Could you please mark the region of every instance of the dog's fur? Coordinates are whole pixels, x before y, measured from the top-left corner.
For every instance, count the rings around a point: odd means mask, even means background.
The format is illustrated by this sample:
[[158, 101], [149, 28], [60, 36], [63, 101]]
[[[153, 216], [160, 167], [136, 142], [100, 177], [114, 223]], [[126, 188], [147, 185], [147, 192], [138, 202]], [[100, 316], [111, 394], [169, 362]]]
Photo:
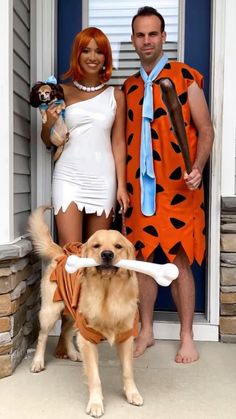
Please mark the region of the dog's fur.
[[[36, 108], [40, 108], [40, 105], [44, 104], [48, 106], [54, 102], [55, 100], [61, 101], [61, 104], [58, 108], [58, 113], [62, 112], [60, 111], [64, 109], [65, 109], [64, 100], [64, 93], [62, 88], [59, 84], [47, 83], [39, 81], [32, 87], [30, 94], [30, 105]], [[42, 122], [45, 123], [47, 122], [46, 107], [44, 108], [46, 109], [41, 109], [42, 117]]]
[[30, 105], [36, 108], [39, 108], [41, 115], [43, 124], [47, 123], [47, 110], [50, 105], [55, 104], [58, 117], [54, 125], [51, 130], [50, 136], [50, 140], [53, 145], [57, 147], [56, 151], [53, 157], [55, 162], [59, 158], [63, 150], [65, 145], [68, 140], [68, 131], [64, 119], [62, 115], [65, 111], [65, 107], [64, 94], [63, 88], [58, 84], [50, 83], [39, 81], [32, 88], [30, 94]]
[[[112, 346], [119, 334], [132, 328], [138, 301], [138, 287], [137, 278], [134, 272], [111, 266], [121, 259], [134, 259], [134, 249], [131, 243], [117, 231], [111, 230], [99, 230], [89, 238], [87, 242], [82, 245], [81, 257], [93, 257], [100, 266], [83, 269], [81, 277], [81, 286], [79, 308], [90, 326], [103, 334]], [[40, 332], [36, 351], [31, 368], [31, 372], [39, 372], [44, 369], [44, 353], [48, 334], [60, 316], [64, 308], [64, 302], [52, 302], [56, 284], [50, 281], [50, 275], [56, 265], [55, 258], [63, 254], [63, 250], [53, 242], [46, 225], [43, 220], [43, 213], [46, 207], [40, 207], [29, 218], [29, 228], [36, 251], [43, 258], [49, 259], [50, 263], [42, 279], [41, 291], [42, 295], [42, 306], [40, 312]], [[81, 334], [77, 333], [77, 342], [82, 356], [90, 394], [86, 412], [92, 416], [99, 417], [104, 413], [102, 389], [99, 376], [97, 346], [84, 338]], [[133, 376], [133, 336], [117, 345], [118, 351], [122, 366], [123, 374], [124, 391], [128, 402], [135, 405], [142, 405], [143, 400], [136, 387]], [[72, 335], [68, 328], [64, 332], [68, 354], [71, 359], [79, 360], [79, 356], [72, 343]]]

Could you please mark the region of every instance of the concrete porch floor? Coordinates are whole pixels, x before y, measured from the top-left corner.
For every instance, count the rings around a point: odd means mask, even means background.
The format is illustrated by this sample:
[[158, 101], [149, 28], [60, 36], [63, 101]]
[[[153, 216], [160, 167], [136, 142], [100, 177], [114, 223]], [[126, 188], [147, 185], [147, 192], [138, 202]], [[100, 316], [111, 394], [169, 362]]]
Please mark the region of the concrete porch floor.
[[[144, 398], [144, 404], [141, 408], [130, 405], [125, 400], [122, 390], [120, 369], [115, 350], [106, 343], [100, 345], [100, 373], [103, 385], [105, 412], [104, 419], [199, 419], [230, 419], [236, 417], [236, 345], [212, 342], [197, 342], [200, 353], [200, 360], [194, 364], [186, 365], [179, 365], [174, 362], [174, 356], [178, 345], [178, 341], [156, 341], [155, 346], [148, 349], [144, 355], [134, 361], [136, 382], [140, 392]], [[46, 355], [46, 370], [38, 374], [31, 374], [29, 370], [33, 354], [32, 350], [17, 368], [12, 376], [0, 380], [0, 419], [81, 419], [90, 417], [85, 413], [88, 394], [83, 374], [82, 363], [76, 363], [66, 360], [57, 360], [52, 355], [58, 338], [51, 337], [48, 343]]]

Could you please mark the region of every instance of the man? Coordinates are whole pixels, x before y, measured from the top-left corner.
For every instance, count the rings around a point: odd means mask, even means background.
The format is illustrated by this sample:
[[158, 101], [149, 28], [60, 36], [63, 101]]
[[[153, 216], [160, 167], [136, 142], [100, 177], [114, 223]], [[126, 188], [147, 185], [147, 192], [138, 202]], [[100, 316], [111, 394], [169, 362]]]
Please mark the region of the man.
[[[127, 178], [131, 204], [126, 214], [127, 235], [136, 247], [138, 259], [152, 261], [155, 249], [160, 245], [169, 261], [175, 263], [179, 269], [179, 278], [172, 283], [171, 289], [180, 319], [180, 345], [175, 358], [177, 363], [186, 363], [196, 361], [199, 356], [193, 340], [192, 328], [195, 302], [195, 289], [193, 275], [190, 267], [194, 259], [201, 265], [205, 253], [204, 210], [204, 202], [202, 180], [202, 173], [212, 147], [214, 133], [202, 87], [202, 77], [199, 72], [183, 63], [168, 61], [163, 51], [163, 45], [166, 41], [165, 24], [163, 17], [152, 7], [142, 7], [132, 20], [132, 42], [141, 61], [140, 72], [128, 78], [124, 85], [127, 102]], [[159, 78], [169, 78], [174, 83], [181, 105], [188, 141], [192, 168], [190, 173], [186, 173], [183, 157], [168, 116], [167, 110], [162, 100], [160, 86], [158, 82]], [[153, 312], [157, 294], [157, 285], [149, 276], [139, 274], [141, 330], [136, 342], [134, 357], [140, 356], [150, 346], [154, 344], [153, 331]]]

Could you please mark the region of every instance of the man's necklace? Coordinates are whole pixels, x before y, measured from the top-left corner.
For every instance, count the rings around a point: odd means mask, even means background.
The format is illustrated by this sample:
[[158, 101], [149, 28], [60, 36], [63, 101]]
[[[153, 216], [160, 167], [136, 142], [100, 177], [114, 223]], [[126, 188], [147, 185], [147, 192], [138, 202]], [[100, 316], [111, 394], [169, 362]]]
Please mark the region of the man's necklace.
[[86, 92], [94, 92], [99, 90], [103, 88], [105, 84], [103, 83], [97, 86], [86, 86], [79, 83], [77, 82], [79, 81], [73, 80], [73, 84], [80, 90]]

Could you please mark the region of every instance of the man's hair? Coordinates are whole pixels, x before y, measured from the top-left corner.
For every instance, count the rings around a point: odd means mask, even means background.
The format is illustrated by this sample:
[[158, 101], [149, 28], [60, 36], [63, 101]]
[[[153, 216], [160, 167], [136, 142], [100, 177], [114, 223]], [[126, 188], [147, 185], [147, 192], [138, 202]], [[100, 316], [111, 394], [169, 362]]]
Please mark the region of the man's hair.
[[147, 6], [145, 6], [140, 8], [139, 8], [136, 15], [133, 17], [132, 22], [132, 32], [134, 35], [134, 21], [135, 21], [137, 17], [147, 16], [151, 16], [153, 15], [160, 19], [161, 25], [161, 31], [162, 33], [165, 29], [165, 21], [163, 17], [155, 8]]

